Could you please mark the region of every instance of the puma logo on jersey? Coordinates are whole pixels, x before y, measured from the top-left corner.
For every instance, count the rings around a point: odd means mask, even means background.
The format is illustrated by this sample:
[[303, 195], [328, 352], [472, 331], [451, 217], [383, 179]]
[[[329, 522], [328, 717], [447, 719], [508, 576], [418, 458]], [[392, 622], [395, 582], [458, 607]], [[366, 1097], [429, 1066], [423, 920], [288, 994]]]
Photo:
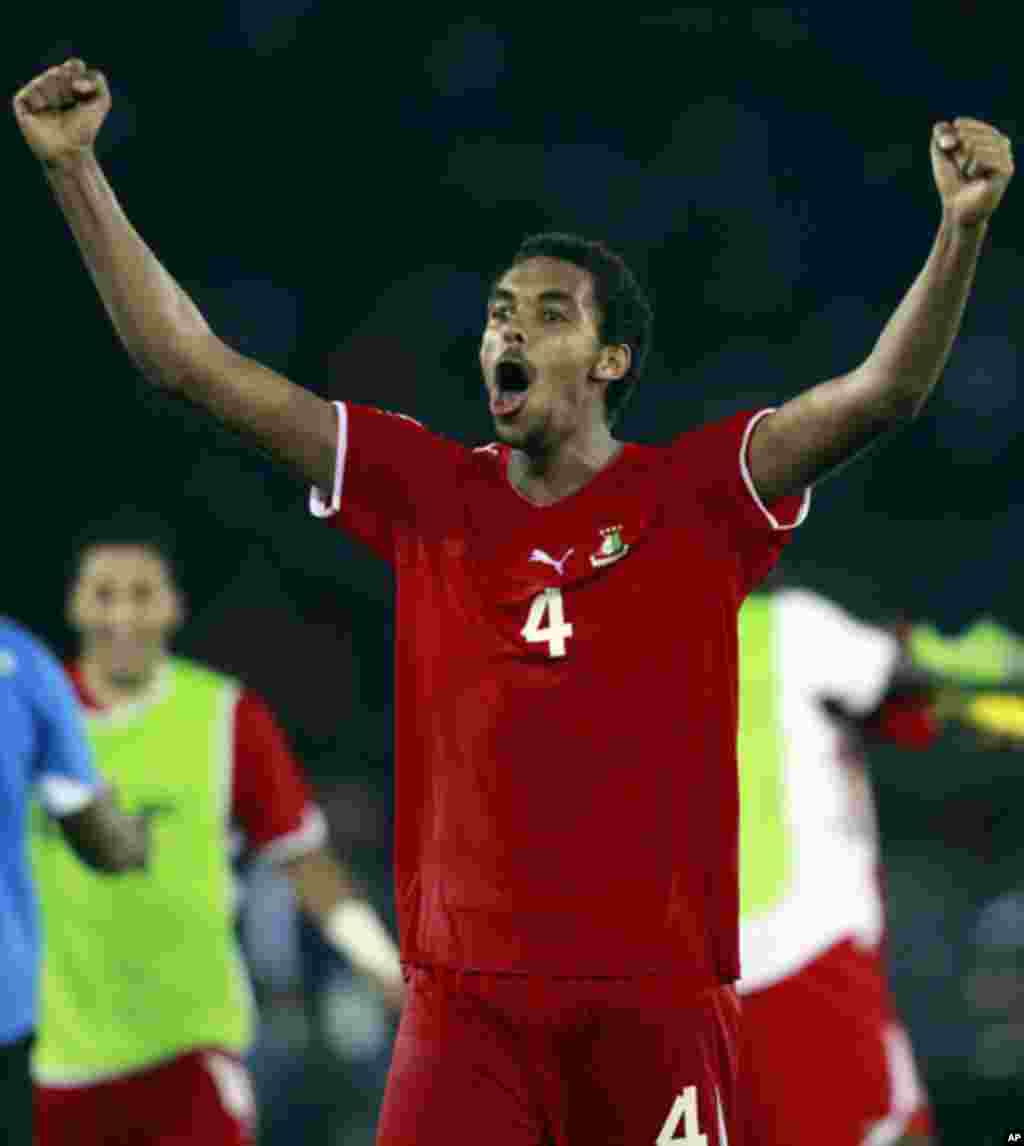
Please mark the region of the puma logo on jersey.
[[590, 556], [590, 563], [596, 568], [606, 566], [619, 560], [630, 551], [630, 546], [622, 541], [621, 534], [621, 524], [611, 527], [601, 529], [602, 542], [597, 551]]
[[560, 576], [564, 576], [564, 567], [569, 558], [573, 553], [575, 549], [570, 548], [561, 559], [555, 559], [544, 551], [536, 548], [531, 553], [529, 559], [532, 562], [537, 562], [549, 565], [556, 569]]

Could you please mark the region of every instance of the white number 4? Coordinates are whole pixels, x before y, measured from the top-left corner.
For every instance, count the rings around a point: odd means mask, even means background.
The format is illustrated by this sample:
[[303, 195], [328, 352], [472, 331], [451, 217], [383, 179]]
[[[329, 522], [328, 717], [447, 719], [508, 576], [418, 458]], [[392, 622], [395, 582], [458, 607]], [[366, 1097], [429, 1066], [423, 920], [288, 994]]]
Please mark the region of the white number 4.
[[[557, 587], [548, 587], [532, 599], [527, 620], [521, 631], [521, 635], [530, 643], [543, 642], [547, 644], [550, 657], [562, 657], [566, 655], [566, 639], [573, 635], [573, 624], [565, 622], [561, 589]], [[544, 624], [546, 618], [548, 623]]]
[[[656, 1140], [655, 1146], [708, 1146], [708, 1136], [700, 1131], [698, 1121], [698, 1095], [696, 1086], [688, 1086], [677, 1096]], [[682, 1137], [673, 1137], [679, 1125], [685, 1119], [684, 1133]]]

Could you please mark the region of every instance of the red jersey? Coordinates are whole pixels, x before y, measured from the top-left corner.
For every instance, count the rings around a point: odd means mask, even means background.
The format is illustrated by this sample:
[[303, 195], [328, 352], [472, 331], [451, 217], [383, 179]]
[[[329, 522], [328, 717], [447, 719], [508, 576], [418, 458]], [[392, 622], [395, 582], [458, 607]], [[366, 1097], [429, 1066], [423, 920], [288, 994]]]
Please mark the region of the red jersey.
[[758, 416], [745, 413], [680, 436], [667, 448], [625, 444], [619, 456], [574, 495], [540, 508], [519, 495], [507, 479], [508, 448], [495, 444], [471, 450], [434, 435], [407, 417], [339, 403], [339, 451], [331, 506], [314, 490], [313, 512], [329, 515], [394, 565], [396, 577], [396, 895], [404, 960], [467, 969], [581, 976], [661, 972], [692, 977], [695, 988], [738, 977], [737, 611], [744, 597], [774, 564], [789, 528], [803, 517], [807, 495], [768, 510], [757, 498], [746, 470], [746, 442]]
[[[239, 848], [279, 862], [309, 853], [327, 842], [326, 822], [312, 798], [310, 790], [290, 749], [284, 734], [266, 703], [252, 691], [242, 689], [235, 703], [233, 716], [231, 825], [239, 835], [235, 842]], [[79, 665], [71, 664], [66, 667], [81, 703], [87, 710], [98, 711], [100, 707], [86, 686]], [[135, 709], [138, 719], [145, 719], [146, 703], [144, 699]]]

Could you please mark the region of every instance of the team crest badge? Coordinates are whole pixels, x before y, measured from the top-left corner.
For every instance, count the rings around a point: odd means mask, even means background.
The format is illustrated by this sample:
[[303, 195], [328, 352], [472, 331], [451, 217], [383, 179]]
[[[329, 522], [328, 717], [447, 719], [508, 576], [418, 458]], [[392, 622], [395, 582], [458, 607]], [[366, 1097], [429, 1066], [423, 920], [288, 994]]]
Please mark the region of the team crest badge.
[[596, 552], [590, 555], [590, 562], [593, 567], [598, 568], [609, 565], [619, 560], [629, 552], [630, 546], [622, 541], [620, 524], [615, 526], [601, 529], [602, 542]]

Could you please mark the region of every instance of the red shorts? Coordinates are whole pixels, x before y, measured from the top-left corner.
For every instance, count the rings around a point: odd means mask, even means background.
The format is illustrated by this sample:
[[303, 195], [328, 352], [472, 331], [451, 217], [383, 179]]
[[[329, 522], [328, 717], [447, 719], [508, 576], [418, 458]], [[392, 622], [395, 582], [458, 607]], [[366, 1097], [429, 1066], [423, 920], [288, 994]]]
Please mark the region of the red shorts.
[[486, 1143], [490, 1146], [601, 1146], [700, 1142], [712, 1146], [735, 1143], [735, 1084], [738, 1050], [739, 1007], [732, 987], [715, 988], [696, 996], [661, 976], [626, 979], [552, 979], [523, 975], [495, 975], [412, 967], [378, 1129], [377, 1146], [449, 1146], [453, 1143]]
[[36, 1086], [34, 1115], [37, 1146], [183, 1146], [187, 1143], [201, 1143], [205, 1146], [251, 1146], [254, 1142], [254, 1102], [248, 1074], [236, 1057], [216, 1050], [196, 1050], [147, 1069], [82, 1086]]
[[934, 1132], [927, 1097], [917, 1073], [908, 1036], [896, 1014], [880, 952], [846, 941], [837, 944], [795, 975], [770, 987], [741, 996], [743, 1015], [740, 1091], [746, 1142], [769, 1146], [886, 1146], [909, 1134], [929, 1135]]

